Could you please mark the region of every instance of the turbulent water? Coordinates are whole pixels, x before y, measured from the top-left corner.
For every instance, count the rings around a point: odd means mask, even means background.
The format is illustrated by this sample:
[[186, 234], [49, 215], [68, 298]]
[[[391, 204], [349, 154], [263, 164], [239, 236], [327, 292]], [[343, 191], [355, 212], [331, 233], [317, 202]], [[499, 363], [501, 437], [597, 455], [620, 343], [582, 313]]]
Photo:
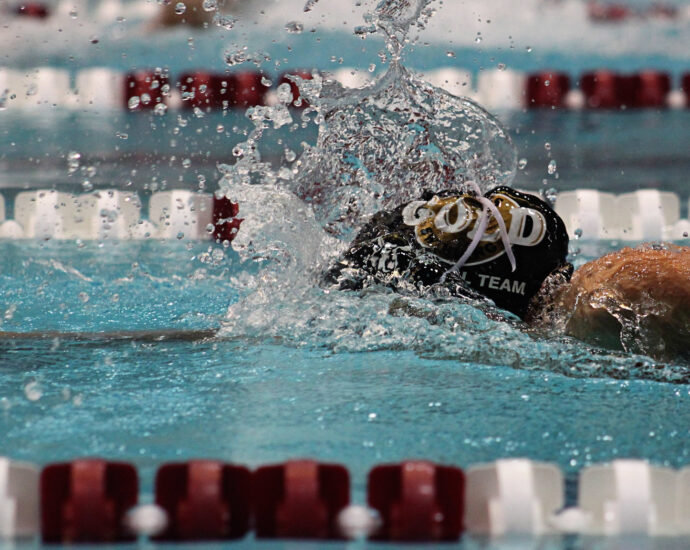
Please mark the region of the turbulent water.
[[[281, 105], [248, 110], [254, 129], [246, 142], [235, 149], [236, 164], [224, 166], [219, 192], [239, 202], [243, 224], [233, 246], [251, 269], [240, 270], [232, 284], [240, 293], [240, 300], [230, 307], [223, 332], [225, 336], [253, 341], [274, 340], [291, 345], [324, 348], [334, 351], [411, 350], [425, 357], [454, 359], [463, 362], [548, 370], [572, 376], [641, 377], [679, 383], [690, 382], [690, 369], [683, 365], [669, 366], [625, 353], [602, 351], [560, 334], [529, 331], [526, 325], [486, 303], [468, 303], [440, 296], [425, 297], [402, 296], [377, 288], [355, 293], [325, 289], [318, 283], [325, 268], [342, 251], [357, 229], [373, 213], [419, 195], [422, 189], [437, 189], [474, 180], [484, 189], [513, 181], [517, 155], [507, 133], [495, 118], [470, 100], [457, 98], [415, 78], [398, 61], [414, 17], [429, 17], [428, 1], [413, 3], [402, 1], [381, 3], [367, 21], [386, 35], [391, 62], [388, 72], [368, 88], [351, 91], [317, 75], [310, 81], [298, 81], [309, 106], [300, 116], [286, 107], [293, 99], [286, 84], [280, 91]], [[276, 169], [262, 160], [260, 150], [267, 129], [286, 126], [299, 127], [313, 118], [320, 126], [316, 145], [305, 145], [301, 157], [289, 151], [282, 166]]]

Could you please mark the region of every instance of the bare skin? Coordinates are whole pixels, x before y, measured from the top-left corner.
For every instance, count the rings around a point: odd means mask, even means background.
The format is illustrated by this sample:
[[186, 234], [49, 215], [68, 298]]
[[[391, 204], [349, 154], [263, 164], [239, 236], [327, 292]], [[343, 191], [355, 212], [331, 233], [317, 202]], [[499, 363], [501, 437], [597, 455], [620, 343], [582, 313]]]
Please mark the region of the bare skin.
[[690, 248], [670, 245], [644, 245], [637, 248], [624, 248], [583, 265], [574, 274], [569, 284], [554, 285], [554, 281], [546, 281], [542, 291], [536, 298], [530, 321], [538, 326], [558, 325], [568, 334], [594, 344], [647, 354], [659, 359], [690, 358]]

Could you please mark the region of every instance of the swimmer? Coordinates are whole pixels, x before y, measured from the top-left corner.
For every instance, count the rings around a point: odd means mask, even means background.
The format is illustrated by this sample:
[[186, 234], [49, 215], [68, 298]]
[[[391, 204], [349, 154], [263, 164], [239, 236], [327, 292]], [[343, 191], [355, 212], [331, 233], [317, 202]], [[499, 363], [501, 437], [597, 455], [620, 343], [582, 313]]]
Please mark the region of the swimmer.
[[548, 297], [547, 307], [534, 307], [527, 319], [533, 326], [544, 327], [559, 323], [565, 332], [593, 344], [646, 354], [659, 359], [673, 359], [679, 357], [690, 361], [690, 247], [659, 244], [648, 244], [634, 249], [626, 248], [585, 264], [574, 273], [570, 284], [545, 284], [541, 293]]
[[586, 264], [573, 273], [573, 267], [567, 260], [569, 238], [563, 222], [548, 204], [536, 197], [505, 187], [498, 187], [482, 196], [476, 184], [468, 183], [473, 192], [446, 191], [426, 194], [391, 211], [377, 213], [356, 237], [348, 250], [326, 273], [325, 281], [342, 289], [358, 290], [373, 283], [383, 285], [401, 293], [429, 292], [442, 295], [491, 301], [535, 327], [546, 328], [561, 325], [566, 333], [596, 344], [643, 353], [666, 359], [684, 356], [690, 337], [690, 247], [651, 247], [623, 250]]

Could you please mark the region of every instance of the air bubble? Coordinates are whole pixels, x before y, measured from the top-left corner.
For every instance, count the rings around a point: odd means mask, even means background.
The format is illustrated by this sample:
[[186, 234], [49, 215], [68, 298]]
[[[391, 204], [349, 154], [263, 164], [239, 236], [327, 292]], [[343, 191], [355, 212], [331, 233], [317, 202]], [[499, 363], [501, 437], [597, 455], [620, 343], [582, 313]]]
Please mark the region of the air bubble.
[[175, 12], [177, 15], [181, 15], [185, 13], [186, 9], [186, 5], [182, 2], [178, 2], [175, 7]]

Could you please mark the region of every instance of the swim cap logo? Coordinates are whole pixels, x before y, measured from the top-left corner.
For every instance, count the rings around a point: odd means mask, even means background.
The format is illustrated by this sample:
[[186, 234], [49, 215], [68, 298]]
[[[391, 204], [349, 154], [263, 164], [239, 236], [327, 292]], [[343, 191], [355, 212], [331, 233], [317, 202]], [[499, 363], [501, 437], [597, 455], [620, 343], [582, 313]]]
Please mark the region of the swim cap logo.
[[[430, 201], [412, 201], [402, 211], [403, 221], [406, 225], [414, 227], [416, 239], [423, 247], [431, 249], [436, 256], [447, 263], [455, 263], [475, 236], [479, 219], [483, 208], [480, 202], [468, 195], [444, 197], [434, 196]], [[505, 194], [497, 193], [491, 197], [505, 223], [510, 241], [514, 245], [533, 247], [542, 242], [546, 234], [546, 221], [541, 212], [530, 208], [522, 207], [511, 197]], [[505, 253], [505, 249], [501, 240], [498, 222], [492, 215], [479, 245], [465, 265], [477, 265], [491, 261]]]

